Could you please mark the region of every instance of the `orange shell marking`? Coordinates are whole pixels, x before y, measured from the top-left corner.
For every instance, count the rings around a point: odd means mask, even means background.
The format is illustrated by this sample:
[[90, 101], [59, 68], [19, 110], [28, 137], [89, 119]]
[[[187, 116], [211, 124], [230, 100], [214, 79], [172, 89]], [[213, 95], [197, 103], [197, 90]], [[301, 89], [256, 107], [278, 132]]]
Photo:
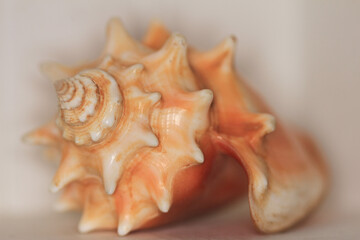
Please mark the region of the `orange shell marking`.
[[[108, 26], [106, 46], [102, 56], [95, 62], [72, 68], [53, 63], [43, 64], [42, 69], [46, 76], [54, 82], [59, 100], [59, 113], [56, 120], [26, 135], [26, 142], [58, 148], [61, 152], [61, 161], [50, 188], [53, 192], [63, 189], [63, 193], [55, 208], [62, 210], [83, 209], [83, 215], [79, 225], [79, 231], [84, 232], [100, 229], [117, 229], [119, 235], [124, 235], [133, 230], [157, 225], [196, 214], [223, 204], [244, 193], [248, 185], [249, 204], [254, 222], [261, 232], [274, 232], [284, 230], [305, 217], [316, 205], [323, 195], [326, 185], [326, 172], [321, 158], [310, 141], [299, 138], [272, 115], [265, 103], [236, 75], [233, 64], [235, 41], [233, 37], [227, 39], [214, 49], [203, 53], [187, 47], [186, 40], [179, 34], [170, 34], [158, 21], [152, 24], [142, 43], [131, 38], [117, 19], [111, 19]], [[240, 166], [245, 170], [248, 181], [243, 171]]]

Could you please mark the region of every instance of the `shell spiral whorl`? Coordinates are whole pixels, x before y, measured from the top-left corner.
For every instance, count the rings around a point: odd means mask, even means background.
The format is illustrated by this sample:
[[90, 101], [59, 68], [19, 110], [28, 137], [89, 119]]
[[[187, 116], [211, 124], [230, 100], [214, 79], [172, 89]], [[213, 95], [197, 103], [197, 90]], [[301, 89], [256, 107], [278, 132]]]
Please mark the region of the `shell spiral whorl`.
[[118, 85], [114, 77], [102, 70], [98, 69], [93, 69], [89, 70], [85, 70], [74, 76], [66, 79], [62, 79], [55, 82], [55, 86], [58, 97], [60, 112], [56, 123], [63, 132], [63, 136], [66, 140], [73, 141], [78, 145], [90, 145], [103, 139], [114, 125], [120, 117], [122, 110], [122, 96]]

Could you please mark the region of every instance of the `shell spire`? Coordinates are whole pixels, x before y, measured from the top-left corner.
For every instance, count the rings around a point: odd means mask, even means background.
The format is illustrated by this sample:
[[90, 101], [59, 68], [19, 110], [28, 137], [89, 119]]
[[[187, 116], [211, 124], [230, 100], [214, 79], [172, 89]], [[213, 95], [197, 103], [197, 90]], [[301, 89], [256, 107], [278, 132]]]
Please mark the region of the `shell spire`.
[[[73, 141], [78, 145], [90, 145], [103, 139], [110, 131], [120, 117], [122, 110], [121, 104], [122, 97], [115, 79], [109, 74], [99, 69], [87, 70], [81, 72], [75, 76], [70, 78], [56, 81], [55, 86], [59, 100], [60, 114], [57, 120], [57, 124], [62, 131], [63, 137], [67, 140]], [[100, 92], [104, 97], [99, 97]]]

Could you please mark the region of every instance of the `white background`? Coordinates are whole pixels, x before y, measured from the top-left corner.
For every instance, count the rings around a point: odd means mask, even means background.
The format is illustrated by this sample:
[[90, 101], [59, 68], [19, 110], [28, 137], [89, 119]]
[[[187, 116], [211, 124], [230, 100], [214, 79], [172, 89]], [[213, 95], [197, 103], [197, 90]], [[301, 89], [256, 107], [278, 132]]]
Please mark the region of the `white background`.
[[114, 16], [120, 17], [131, 34], [140, 39], [152, 18], [161, 19], [170, 30], [182, 33], [191, 45], [203, 50], [209, 49], [232, 33], [237, 37], [236, 64], [239, 71], [285, 120], [310, 132], [319, 143], [328, 161], [332, 174], [332, 182], [330, 192], [318, 214], [331, 214], [344, 216], [360, 214], [360, 126], [360, 1], [225, 1], [184, 1], [114, 1], [69, 1], [22, 0], [10, 1], [0, 0], [0, 210], [0, 217], [37, 215], [41, 212], [49, 212], [55, 197], [47, 190], [56, 168], [44, 158], [40, 148], [23, 145], [20, 140], [23, 134], [51, 119], [57, 110], [56, 98], [51, 85], [39, 72], [38, 64], [46, 60], [53, 60], [70, 65], [94, 59], [100, 54], [105, 40], [105, 28], [107, 20]]

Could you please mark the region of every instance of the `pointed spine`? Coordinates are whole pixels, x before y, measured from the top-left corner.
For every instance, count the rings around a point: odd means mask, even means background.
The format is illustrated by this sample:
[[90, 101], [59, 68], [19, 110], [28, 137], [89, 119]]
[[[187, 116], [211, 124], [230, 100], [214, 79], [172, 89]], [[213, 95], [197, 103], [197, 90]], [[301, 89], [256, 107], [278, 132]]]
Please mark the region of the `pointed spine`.
[[134, 52], [140, 55], [150, 52], [148, 48], [142, 45], [135, 40], [128, 34], [120, 20], [117, 18], [113, 18], [108, 22], [107, 31], [107, 39], [106, 46], [104, 52], [105, 53], [117, 58], [121, 57], [122, 54], [126, 52]]
[[45, 77], [46, 77], [53, 82], [57, 81], [58, 80], [67, 78], [72, 76], [76, 74], [76, 72], [75, 70], [71, 68], [66, 66], [59, 63], [51, 62], [46, 62], [42, 64], [41, 63], [40, 68], [41, 72], [43, 73]]
[[255, 113], [257, 114], [253, 114], [253, 118], [252, 123], [248, 123], [251, 124], [257, 124], [260, 126], [256, 132], [249, 138], [249, 141], [251, 146], [254, 151], [261, 155], [264, 155], [265, 151], [263, 148], [263, 138], [268, 134], [274, 131], [276, 127], [276, 124], [275, 117], [270, 114], [264, 113]]
[[82, 179], [86, 174], [86, 170], [85, 172], [84, 166], [77, 150], [71, 145], [67, 144], [68, 145], [64, 146], [62, 159], [61, 160], [60, 165], [53, 179], [50, 189], [53, 192], [57, 192], [65, 186], [72, 182]]
[[26, 143], [39, 145], [50, 146], [57, 146], [61, 140], [61, 135], [59, 130], [56, 126], [54, 121], [53, 121], [48, 124], [33, 131], [24, 135], [22, 140]]
[[235, 49], [236, 39], [234, 36], [230, 36], [213, 49], [209, 51], [201, 53], [192, 51], [193, 58], [198, 62], [197, 65], [200, 65], [215, 69], [225, 73], [228, 73], [233, 70]]
[[[120, 84], [121, 84], [123, 88], [125, 88], [130, 85], [135, 85], [142, 76], [142, 75], [145, 70], [144, 64], [138, 63], [129, 67], [120, 73], [119, 74]], [[114, 73], [115, 75], [115, 71], [113, 70]]]
[[85, 189], [84, 184], [83, 184], [79, 182], [73, 182], [64, 187], [64, 191], [62, 193], [60, 198], [56, 203], [54, 206], [55, 210], [61, 212], [73, 210], [78, 210], [83, 208], [85, 195]]
[[158, 20], [153, 20], [150, 24], [147, 32], [143, 39], [143, 43], [147, 46], [153, 49], [159, 49], [163, 46], [166, 41], [170, 36], [169, 32], [163, 24]]
[[136, 229], [140, 227], [145, 223], [158, 215], [158, 211], [156, 206], [151, 203], [142, 201], [137, 201], [135, 202], [127, 202], [130, 204], [126, 204], [121, 208], [121, 212], [119, 214], [118, 222], [117, 231], [120, 236], [123, 236], [127, 234], [131, 231]]
[[[158, 146], [159, 142], [156, 136], [151, 130], [149, 120], [150, 112], [155, 104], [160, 100], [161, 96], [159, 93], [144, 93], [137, 86], [132, 86], [124, 90], [124, 94], [127, 112], [126, 111], [119, 125], [124, 127], [119, 130], [119, 134], [117, 135], [113, 145], [108, 145], [106, 150], [100, 152], [102, 158], [104, 186], [106, 191], [110, 195], [114, 193], [118, 182], [126, 165], [127, 159], [132, 157], [136, 152], [145, 147], [154, 147]], [[118, 142], [122, 142], [121, 148], [117, 144]], [[136, 109], [136, 111], [132, 111], [132, 109]], [[109, 149], [113, 149], [110, 152]]]
[[96, 230], [103, 229], [111, 229], [116, 228], [117, 224], [117, 216], [116, 212], [114, 208], [114, 202], [112, 198], [106, 195], [100, 184], [96, 183], [92, 183], [85, 187], [87, 188], [83, 213], [78, 228], [81, 233], [85, 233]]
[[171, 206], [172, 200], [172, 195], [171, 191], [172, 179], [168, 177], [171, 173], [169, 172], [168, 165], [164, 165], [164, 162], [168, 161], [165, 154], [157, 153], [152, 153], [148, 160], [153, 159], [156, 161], [149, 161], [144, 167], [148, 178], [144, 183], [145, 184], [150, 195], [160, 211], [164, 213], [168, 212]]
[[187, 44], [185, 39], [182, 35], [175, 33], [168, 39], [161, 49], [156, 52], [145, 57], [142, 61], [147, 69], [151, 69], [149, 81], [144, 83], [145, 85], [158, 90], [166, 97], [166, 95], [172, 95], [176, 90], [195, 91], [198, 87], [195, 78], [188, 62], [187, 51]]

